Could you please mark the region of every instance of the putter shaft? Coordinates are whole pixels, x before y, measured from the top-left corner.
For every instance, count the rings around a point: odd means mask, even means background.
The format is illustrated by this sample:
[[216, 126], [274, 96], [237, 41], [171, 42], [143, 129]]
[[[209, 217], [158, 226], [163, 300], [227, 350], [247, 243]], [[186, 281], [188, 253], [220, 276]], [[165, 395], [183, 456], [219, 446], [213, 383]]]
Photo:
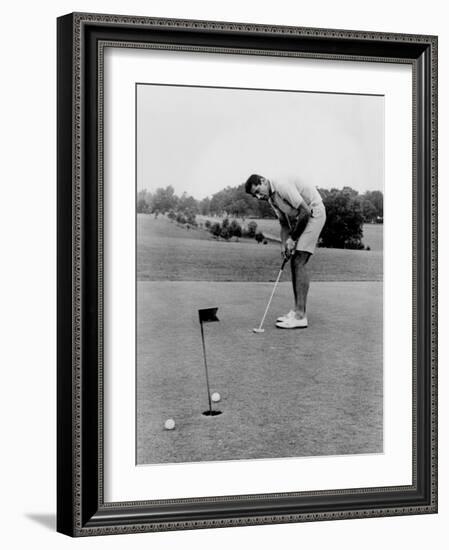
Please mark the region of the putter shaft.
[[284, 261], [280, 270], [277, 278], [275, 283], [269, 300], [265, 311], [260, 324], [258, 328], [259, 332], [261, 330], [264, 322], [273, 297], [277, 286], [281, 277], [285, 263], [285, 261]]

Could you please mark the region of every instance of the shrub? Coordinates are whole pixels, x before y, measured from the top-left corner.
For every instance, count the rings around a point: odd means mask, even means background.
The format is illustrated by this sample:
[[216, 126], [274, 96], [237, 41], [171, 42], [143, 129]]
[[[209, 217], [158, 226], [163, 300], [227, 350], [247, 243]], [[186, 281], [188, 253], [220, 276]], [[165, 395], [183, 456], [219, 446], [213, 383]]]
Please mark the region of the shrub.
[[178, 212], [176, 216], [176, 221], [181, 224], [185, 224], [186, 223], [186, 219], [183, 213], [182, 212]]
[[210, 220], [206, 220], [204, 224], [204, 225], [206, 229], [210, 229], [211, 228], [211, 224]]
[[242, 228], [238, 222], [234, 219], [230, 224], [229, 226], [229, 230], [231, 234], [231, 236], [240, 237], [242, 237]]
[[226, 240], [228, 240], [231, 236], [228, 226], [222, 226], [220, 232], [220, 237], [221, 237]]
[[362, 250], [365, 248], [363, 244], [359, 239], [355, 238], [354, 239], [350, 238], [345, 243], [343, 248], [357, 250]]
[[186, 216], [186, 222], [190, 224], [191, 226], [196, 227], [197, 227], [198, 223], [197, 225], [196, 217], [195, 213], [191, 211], [187, 211]]
[[254, 238], [256, 234], [257, 228], [257, 224], [255, 221], [251, 221], [248, 223], [246, 235], [250, 238]]
[[217, 237], [219, 236], [221, 231], [221, 227], [219, 223], [217, 222], [215, 222], [215, 223], [211, 225], [210, 230], [211, 234]]

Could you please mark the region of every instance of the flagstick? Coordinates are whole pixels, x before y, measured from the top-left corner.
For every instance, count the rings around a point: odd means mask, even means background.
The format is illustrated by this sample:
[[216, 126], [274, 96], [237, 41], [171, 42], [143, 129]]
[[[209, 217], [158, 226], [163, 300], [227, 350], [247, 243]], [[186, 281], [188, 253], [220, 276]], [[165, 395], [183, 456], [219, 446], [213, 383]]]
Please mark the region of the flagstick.
[[208, 371], [206, 356], [206, 352], [204, 334], [203, 327], [203, 323], [201, 320], [200, 324], [201, 328], [201, 332], [203, 349], [204, 360], [206, 377], [207, 389], [208, 393], [209, 409], [210, 413], [212, 413], [212, 408], [210, 390], [209, 382]]

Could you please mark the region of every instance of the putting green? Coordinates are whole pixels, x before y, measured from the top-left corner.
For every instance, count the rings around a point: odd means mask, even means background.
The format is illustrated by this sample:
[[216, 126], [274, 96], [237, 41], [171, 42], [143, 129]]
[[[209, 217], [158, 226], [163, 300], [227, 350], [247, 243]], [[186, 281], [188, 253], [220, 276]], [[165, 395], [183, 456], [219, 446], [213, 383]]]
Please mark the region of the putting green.
[[[291, 287], [289, 282], [280, 283], [265, 322], [264, 334], [254, 334], [251, 330], [259, 324], [272, 289], [272, 283], [166, 282], [139, 281], [137, 288], [137, 463], [182, 462], [382, 452], [382, 379], [382, 282], [312, 282], [308, 306], [309, 329], [288, 331], [275, 329], [275, 317], [291, 308]], [[198, 313], [197, 309], [218, 306], [219, 323], [204, 324], [211, 390], [221, 393], [221, 401], [212, 407], [222, 411], [220, 416], [206, 417], [201, 414], [208, 406]], [[176, 429], [172, 431], [163, 430], [167, 418], [175, 419]]]

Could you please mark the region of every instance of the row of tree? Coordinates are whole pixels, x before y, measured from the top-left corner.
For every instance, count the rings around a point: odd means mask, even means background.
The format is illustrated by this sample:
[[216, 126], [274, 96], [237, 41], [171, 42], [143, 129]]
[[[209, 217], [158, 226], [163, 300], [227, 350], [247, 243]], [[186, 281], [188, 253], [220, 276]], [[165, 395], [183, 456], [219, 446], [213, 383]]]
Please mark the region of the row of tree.
[[[171, 218], [184, 218], [194, 225], [197, 214], [208, 216], [251, 218], [271, 218], [275, 216], [269, 204], [264, 201], [259, 201], [245, 192], [243, 184], [234, 188], [228, 187], [217, 193], [200, 201], [184, 193], [179, 197], [175, 194], [173, 186], [157, 189], [153, 194], [144, 189], [138, 193], [137, 202], [137, 211], [141, 213], [170, 213]], [[383, 223], [383, 193], [379, 191], [368, 191], [363, 194], [347, 186], [342, 189], [318, 189], [321, 195], [326, 208], [327, 219], [320, 238], [320, 246], [338, 248], [363, 249], [363, 223]], [[220, 232], [227, 233], [226, 229], [221, 227]]]
[[175, 193], [173, 187], [169, 185], [165, 188], [159, 188], [153, 193], [146, 190], [139, 191], [137, 199], [137, 211], [140, 213], [152, 213], [156, 212], [165, 213], [171, 210], [175, 211], [190, 212], [195, 214], [238, 217], [244, 218], [248, 217], [263, 218], [273, 217], [273, 213], [269, 205], [265, 202], [257, 201], [245, 192], [244, 185], [232, 188], [228, 187], [217, 193], [200, 201], [184, 192], [179, 198]]
[[[143, 190], [138, 193], [137, 202], [137, 211], [147, 213], [157, 212], [166, 213], [172, 210], [176, 212], [188, 212], [194, 214], [239, 217], [269, 218], [274, 216], [273, 212], [268, 203], [256, 200], [245, 192], [243, 184], [237, 187], [228, 187], [200, 201], [184, 192], [179, 198], [170, 185], [165, 188], [159, 188], [153, 193]], [[326, 205], [340, 197], [349, 196], [351, 204], [355, 209], [360, 211], [363, 218], [364, 223], [381, 223], [383, 219], [383, 193], [379, 191], [366, 191], [363, 195], [349, 187], [345, 187], [341, 190], [333, 189], [329, 190], [319, 189]]]

